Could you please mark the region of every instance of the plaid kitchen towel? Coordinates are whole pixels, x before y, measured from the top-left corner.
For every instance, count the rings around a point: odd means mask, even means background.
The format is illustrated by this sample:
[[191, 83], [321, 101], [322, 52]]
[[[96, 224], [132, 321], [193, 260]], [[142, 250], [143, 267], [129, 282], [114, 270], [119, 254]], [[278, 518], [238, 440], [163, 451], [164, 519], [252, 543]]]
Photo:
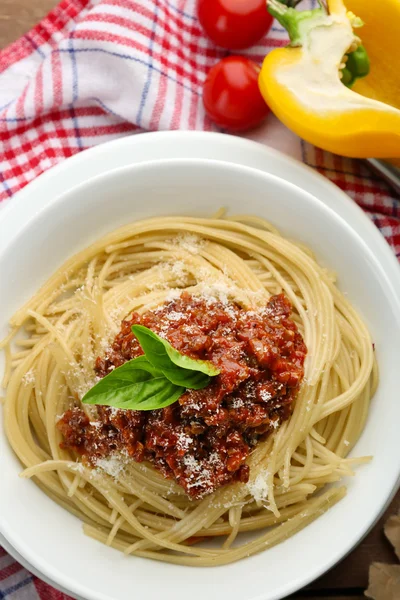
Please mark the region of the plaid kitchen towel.
[[[202, 85], [208, 69], [227, 53], [218, 49], [204, 37], [196, 19], [195, 0], [63, 0], [39, 25], [0, 53], [0, 203], [11, 201], [15, 193], [41, 173], [65, 158], [99, 143], [145, 130], [188, 129], [212, 130], [213, 126], [204, 113], [201, 99]], [[400, 203], [385, 184], [367, 170], [362, 162], [343, 158], [319, 150], [297, 138], [275, 119], [271, 115], [264, 126], [247, 136], [279, 149], [305, 162], [329, 178], [352, 197], [371, 217], [396, 253], [400, 257]], [[0, 548], [0, 600], [66, 600], [66, 596], [31, 575]], [[264, 40], [245, 53], [259, 63], [270, 49], [286, 44], [287, 36], [276, 23]], [[306, 0], [304, 4], [311, 7], [316, 0]]]

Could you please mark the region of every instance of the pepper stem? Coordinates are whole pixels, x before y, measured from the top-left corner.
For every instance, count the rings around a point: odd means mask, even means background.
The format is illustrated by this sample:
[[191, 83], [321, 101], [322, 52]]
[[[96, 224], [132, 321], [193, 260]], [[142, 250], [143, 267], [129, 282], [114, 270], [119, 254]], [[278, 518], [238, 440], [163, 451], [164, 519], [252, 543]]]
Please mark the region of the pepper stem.
[[304, 39], [304, 33], [308, 30], [307, 23], [308, 21], [310, 25], [318, 16], [326, 15], [328, 13], [320, 2], [320, 7], [312, 10], [298, 11], [293, 8], [290, 4], [299, 2], [296, 0], [283, 0], [283, 2], [279, 0], [267, 0], [267, 8], [271, 15], [287, 30], [292, 46], [301, 46]]

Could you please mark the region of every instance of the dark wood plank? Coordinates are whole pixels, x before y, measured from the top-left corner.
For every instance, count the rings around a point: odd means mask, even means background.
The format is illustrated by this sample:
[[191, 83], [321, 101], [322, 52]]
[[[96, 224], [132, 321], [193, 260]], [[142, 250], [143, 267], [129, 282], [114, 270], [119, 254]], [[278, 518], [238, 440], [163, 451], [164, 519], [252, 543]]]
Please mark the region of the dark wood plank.
[[333, 596], [332, 593], [328, 591], [328, 592], [322, 594], [318, 593], [317, 595], [303, 594], [292, 596], [289, 600], [366, 600], [366, 597], [360, 592], [355, 592], [356, 595], [337, 595], [336, 592]]

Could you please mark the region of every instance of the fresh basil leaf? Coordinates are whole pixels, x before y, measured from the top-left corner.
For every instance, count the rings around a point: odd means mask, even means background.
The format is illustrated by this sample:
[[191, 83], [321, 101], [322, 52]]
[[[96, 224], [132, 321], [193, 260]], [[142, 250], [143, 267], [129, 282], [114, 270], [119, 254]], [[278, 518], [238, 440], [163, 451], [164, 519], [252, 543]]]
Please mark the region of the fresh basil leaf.
[[180, 386], [183, 386], [189, 389], [202, 389], [208, 385], [211, 381], [211, 377], [200, 372], [196, 371], [189, 371], [189, 370], [180, 368], [173, 364], [171, 368], [161, 370], [166, 378], [173, 383]]
[[148, 360], [157, 368], [163, 371], [168, 376], [166, 371], [174, 367], [170, 363], [188, 371], [195, 371], [200, 372], [208, 376], [217, 376], [221, 371], [209, 361], [193, 359], [180, 353], [179, 351], [172, 347], [170, 343], [146, 327], [141, 325], [133, 325], [131, 329], [137, 338]]
[[144, 326], [134, 325], [131, 330], [137, 338], [145, 354], [127, 362], [112, 371], [95, 385], [83, 398], [82, 402], [88, 404], [104, 405], [122, 409], [137, 410], [154, 410], [166, 407], [177, 401], [187, 388], [192, 389], [202, 389], [210, 383], [212, 376], [218, 375], [220, 371], [209, 361], [195, 360], [181, 354], [165, 340]]
[[176, 402], [182, 395], [185, 391], [184, 387], [177, 386], [165, 379], [162, 388], [158, 393], [146, 400], [141, 401], [138, 405], [132, 406], [126, 406], [122, 407], [142, 411], [160, 409], [167, 407]]
[[141, 356], [125, 363], [112, 371], [89, 390], [82, 400], [83, 403], [111, 406], [117, 408], [135, 410], [152, 410], [166, 407], [178, 400], [185, 390], [183, 386], [176, 385], [167, 379], [160, 370], [154, 367], [145, 356]]

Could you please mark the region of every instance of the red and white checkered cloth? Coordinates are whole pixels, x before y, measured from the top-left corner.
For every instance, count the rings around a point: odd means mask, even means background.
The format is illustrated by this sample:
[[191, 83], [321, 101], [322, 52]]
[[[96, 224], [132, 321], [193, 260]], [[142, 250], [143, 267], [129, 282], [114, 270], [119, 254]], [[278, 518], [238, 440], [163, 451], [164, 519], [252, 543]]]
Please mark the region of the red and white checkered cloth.
[[[171, 129], [191, 129], [212, 130], [213, 126], [204, 114], [201, 99], [202, 85], [208, 69], [227, 53], [216, 48], [203, 35], [196, 18], [195, 0], [63, 0], [44, 20], [26, 35], [0, 53], [0, 202], [11, 201], [14, 194], [41, 173], [62, 160], [96, 144], [144, 130]], [[365, 210], [380, 229], [396, 253], [400, 257], [400, 203], [385, 184], [369, 172], [362, 162], [335, 156], [312, 147], [289, 132], [271, 116], [266, 124], [249, 136], [298, 158], [325, 175], [345, 191]], [[0, 600], [63, 600], [67, 597], [31, 575], [0, 548]], [[276, 23], [265, 39], [246, 53], [259, 63], [270, 49], [286, 44], [286, 34]], [[309, 8], [316, 0], [307, 0]]]

